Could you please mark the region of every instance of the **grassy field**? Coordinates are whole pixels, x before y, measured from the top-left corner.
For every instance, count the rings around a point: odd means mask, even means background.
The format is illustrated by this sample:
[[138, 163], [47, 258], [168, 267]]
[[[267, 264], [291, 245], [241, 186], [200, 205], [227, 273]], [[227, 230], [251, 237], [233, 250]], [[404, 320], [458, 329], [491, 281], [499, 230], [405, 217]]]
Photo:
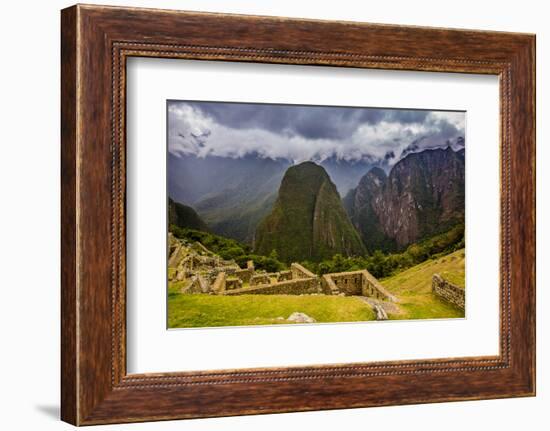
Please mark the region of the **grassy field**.
[[[366, 321], [376, 319], [370, 306], [358, 297], [348, 297], [317, 295], [253, 295], [225, 296], [194, 294], [179, 294], [184, 282], [170, 283], [168, 294], [168, 328], [232, 326], [275, 324], [291, 324], [286, 319], [294, 312], [305, 313], [320, 323]], [[387, 289], [399, 298], [398, 312], [388, 314], [390, 319], [423, 319], [464, 317], [464, 311], [440, 300], [431, 293], [432, 274], [438, 273], [446, 279], [458, 285], [464, 286], [465, 272], [464, 248], [448, 255], [427, 261], [388, 278], [380, 280]]]
[[178, 294], [172, 288], [168, 298], [168, 328], [199, 327], [232, 326], [274, 324], [287, 324], [292, 323], [285, 320], [294, 312], [302, 312], [313, 318], [319, 323], [330, 322], [345, 322], [375, 320], [375, 316], [370, 306], [357, 297], [348, 297], [313, 295], [298, 296], [294, 295], [251, 295], [229, 296], [203, 295], [199, 294], [189, 295]]
[[415, 319], [438, 318], [449, 318], [464, 317], [464, 311], [437, 299], [431, 292], [432, 275], [436, 273], [453, 283], [464, 287], [465, 273], [465, 253], [462, 249], [450, 254], [433, 260], [429, 260], [393, 276], [379, 281], [390, 291], [400, 298], [401, 313], [389, 314], [390, 319]]

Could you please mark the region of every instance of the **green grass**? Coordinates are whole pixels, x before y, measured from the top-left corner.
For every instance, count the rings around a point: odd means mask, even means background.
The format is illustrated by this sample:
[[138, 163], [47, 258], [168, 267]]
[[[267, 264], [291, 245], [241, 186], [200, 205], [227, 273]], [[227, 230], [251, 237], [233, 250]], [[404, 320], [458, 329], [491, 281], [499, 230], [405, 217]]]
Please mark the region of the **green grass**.
[[288, 324], [292, 322], [276, 318], [281, 317], [286, 319], [294, 312], [302, 312], [313, 318], [319, 323], [364, 321], [375, 320], [375, 316], [370, 306], [357, 297], [347, 297], [316, 295], [251, 295], [229, 296], [205, 295], [198, 294], [190, 295], [177, 293], [177, 285], [169, 288], [168, 303], [168, 328], [232, 326], [276, 324]]
[[[291, 323], [277, 317], [287, 318], [294, 312], [303, 312], [320, 323], [366, 321], [376, 319], [371, 307], [358, 297], [348, 297], [317, 295], [253, 295], [225, 296], [196, 294], [192, 295], [179, 293], [185, 282], [169, 283], [168, 296], [168, 327], [173, 328], [235, 326], [273, 324], [287, 324]], [[465, 272], [464, 248], [451, 254], [424, 262], [391, 277], [381, 280], [382, 284], [392, 293], [399, 298], [400, 313], [389, 313], [390, 319], [412, 319], [457, 318], [464, 317], [464, 311], [442, 301], [431, 293], [432, 274], [437, 273], [457, 285], [464, 286]]]
[[381, 280], [382, 284], [392, 293], [400, 298], [400, 307], [403, 312], [389, 315], [390, 319], [412, 319], [451, 318], [464, 317], [464, 311], [456, 307], [442, 301], [432, 294], [431, 289], [432, 277], [434, 273], [438, 273], [444, 278], [464, 288], [465, 272], [465, 259], [464, 248], [448, 255], [435, 259], [429, 260], [406, 270], [394, 276]]

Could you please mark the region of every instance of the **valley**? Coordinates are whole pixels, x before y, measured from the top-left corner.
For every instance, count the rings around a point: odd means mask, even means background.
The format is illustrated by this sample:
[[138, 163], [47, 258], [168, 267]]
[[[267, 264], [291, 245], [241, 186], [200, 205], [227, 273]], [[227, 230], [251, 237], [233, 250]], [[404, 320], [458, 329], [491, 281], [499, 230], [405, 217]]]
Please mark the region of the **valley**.
[[[360, 255], [378, 250], [394, 252], [403, 250], [411, 244], [445, 231], [464, 221], [464, 148], [454, 151], [450, 146], [445, 149], [441, 148], [409, 153], [390, 168], [381, 162], [368, 161], [352, 163], [328, 159], [322, 163], [306, 162], [295, 165], [283, 160], [257, 159], [251, 157], [224, 160], [217, 158], [207, 162], [203, 159], [172, 161], [176, 168], [190, 171], [175, 185], [169, 184], [170, 197], [175, 202], [193, 209], [212, 232], [250, 245], [264, 255], [275, 249], [285, 259], [305, 258], [318, 260], [339, 252]], [[285, 219], [298, 216], [303, 223], [293, 231], [289, 231], [299, 223], [289, 224]], [[208, 172], [215, 172], [216, 180], [206, 180]], [[179, 223], [174, 223], [182, 227], [195, 227]], [[340, 179], [335, 183], [334, 176]], [[299, 241], [302, 245], [292, 244]]]

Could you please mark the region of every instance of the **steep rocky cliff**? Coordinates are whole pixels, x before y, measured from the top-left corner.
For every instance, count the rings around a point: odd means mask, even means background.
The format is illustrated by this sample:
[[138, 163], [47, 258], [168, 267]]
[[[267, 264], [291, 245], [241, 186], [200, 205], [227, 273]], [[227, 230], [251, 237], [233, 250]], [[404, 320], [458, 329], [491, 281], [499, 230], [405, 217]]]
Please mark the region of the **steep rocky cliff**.
[[438, 233], [464, 221], [464, 198], [465, 194], [464, 149], [455, 152], [449, 147], [445, 149], [433, 149], [407, 155], [393, 167], [388, 177], [381, 169], [373, 168], [361, 179], [357, 187], [349, 192], [344, 201], [344, 205], [354, 225], [359, 232], [364, 243], [369, 251], [378, 249], [387, 250], [401, 249], [418, 240]]
[[365, 250], [360, 238], [347, 216], [335, 186], [326, 172], [322, 167], [312, 162], [305, 162], [288, 169], [284, 176], [275, 202], [271, 212], [259, 225], [255, 237], [255, 250], [261, 254], [268, 254], [275, 250], [281, 260], [288, 262], [306, 260], [318, 260], [329, 258], [338, 252], [348, 256], [363, 254]]

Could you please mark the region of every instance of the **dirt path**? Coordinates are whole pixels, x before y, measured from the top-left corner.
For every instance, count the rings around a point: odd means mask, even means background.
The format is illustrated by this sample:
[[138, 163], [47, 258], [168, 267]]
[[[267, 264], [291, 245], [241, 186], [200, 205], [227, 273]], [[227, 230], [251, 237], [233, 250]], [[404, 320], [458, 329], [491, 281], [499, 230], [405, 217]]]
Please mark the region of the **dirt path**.
[[401, 308], [397, 304], [393, 302], [381, 301], [370, 297], [360, 296], [359, 298], [363, 301], [367, 303], [375, 312], [377, 316], [377, 320], [388, 320], [388, 314], [401, 314], [402, 312]]

